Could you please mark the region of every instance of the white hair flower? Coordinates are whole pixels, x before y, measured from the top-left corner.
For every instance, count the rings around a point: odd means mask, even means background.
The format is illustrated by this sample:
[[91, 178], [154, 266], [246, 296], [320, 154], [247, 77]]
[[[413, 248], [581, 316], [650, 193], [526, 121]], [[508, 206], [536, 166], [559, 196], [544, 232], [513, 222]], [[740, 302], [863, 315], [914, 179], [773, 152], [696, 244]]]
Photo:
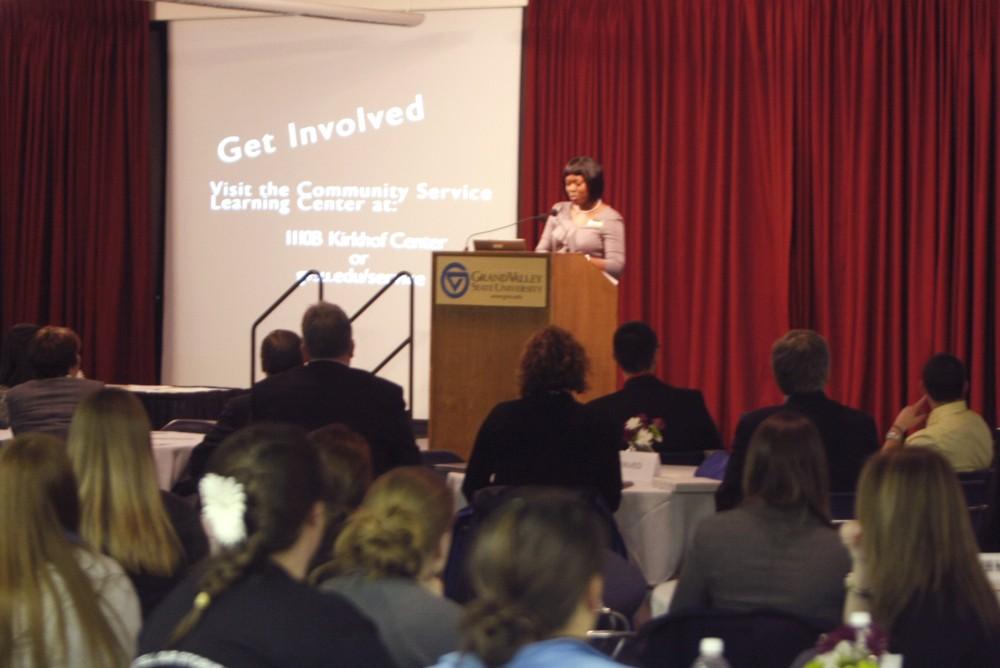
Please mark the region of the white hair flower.
[[246, 508], [246, 495], [242, 484], [234, 478], [208, 473], [200, 480], [199, 489], [202, 502], [202, 516], [210, 534], [222, 547], [230, 547], [239, 543], [246, 538], [246, 526], [244, 516]]

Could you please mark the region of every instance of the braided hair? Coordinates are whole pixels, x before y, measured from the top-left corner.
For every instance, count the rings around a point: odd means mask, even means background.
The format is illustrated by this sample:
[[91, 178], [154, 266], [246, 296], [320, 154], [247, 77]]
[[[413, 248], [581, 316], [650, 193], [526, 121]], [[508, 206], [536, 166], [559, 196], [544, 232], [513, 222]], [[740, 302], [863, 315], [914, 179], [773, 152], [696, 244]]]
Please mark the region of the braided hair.
[[246, 498], [245, 522], [246, 538], [213, 558], [200, 580], [199, 591], [192, 608], [170, 635], [169, 645], [175, 645], [194, 628], [211, 604], [273, 555], [289, 548], [295, 543], [314, 504], [322, 498], [323, 489], [318, 457], [308, 441], [304, 430], [287, 425], [261, 424], [242, 429], [225, 440], [209, 462], [208, 471], [237, 481], [243, 488]]

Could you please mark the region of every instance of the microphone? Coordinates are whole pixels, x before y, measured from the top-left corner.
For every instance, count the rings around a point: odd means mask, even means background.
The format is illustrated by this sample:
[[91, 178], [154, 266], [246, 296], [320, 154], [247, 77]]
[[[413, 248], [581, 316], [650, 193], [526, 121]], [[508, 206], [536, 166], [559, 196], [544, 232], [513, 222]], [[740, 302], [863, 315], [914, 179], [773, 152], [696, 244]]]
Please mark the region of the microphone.
[[516, 222], [493, 228], [472, 233], [465, 240], [463, 244], [463, 250], [468, 250], [470, 241], [475, 237], [480, 235], [502, 230], [513, 227], [525, 222], [534, 222], [547, 219], [549, 216], [554, 217], [558, 215], [557, 209], [554, 206], [549, 212], [543, 213], [517, 220]]

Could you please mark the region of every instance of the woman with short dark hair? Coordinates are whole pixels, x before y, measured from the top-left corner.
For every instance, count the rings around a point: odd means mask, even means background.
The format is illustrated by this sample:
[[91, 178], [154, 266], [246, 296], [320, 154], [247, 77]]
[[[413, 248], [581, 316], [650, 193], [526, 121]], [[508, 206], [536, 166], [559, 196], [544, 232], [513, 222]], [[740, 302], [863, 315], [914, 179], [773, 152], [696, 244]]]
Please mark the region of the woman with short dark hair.
[[569, 332], [554, 325], [537, 331], [527, 342], [520, 361], [519, 378], [521, 398], [496, 405], [480, 427], [466, 470], [463, 492], [470, 503], [477, 491], [490, 485], [551, 485], [583, 489], [593, 492], [613, 511], [619, 507], [621, 493], [621, 478], [617, 441], [604, 441], [587, 432], [582, 423], [583, 406], [574, 398], [573, 393], [585, 391], [588, 362], [584, 349]]
[[825, 455], [817, 429], [808, 418], [792, 412], [778, 412], [761, 423], [751, 438], [743, 480], [744, 500], [737, 508], [705, 518], [698, 526], [693, 543], [684, 559], [680, 580], [671, 603], [671, 612], [692, 608], [712, 608], [741, 611], [768, 609], [789, 613], [830, 629], [838, 624], [844, 599], [843, 582], [851, 563], [829, 520], [828, 480]]
[[602, 200], [604, 189], [604, 174], [602, 166], [591, 157], [580, 156], [569, 159], [562, 173], [564, 186], [568, 201], [556, 203], [553, 207], [554, 214], [549, 217], [536, 251], [583, 253], [593, 265], [617, 278], [623, 273], [625, 261], [625, 236], [623, 216]]

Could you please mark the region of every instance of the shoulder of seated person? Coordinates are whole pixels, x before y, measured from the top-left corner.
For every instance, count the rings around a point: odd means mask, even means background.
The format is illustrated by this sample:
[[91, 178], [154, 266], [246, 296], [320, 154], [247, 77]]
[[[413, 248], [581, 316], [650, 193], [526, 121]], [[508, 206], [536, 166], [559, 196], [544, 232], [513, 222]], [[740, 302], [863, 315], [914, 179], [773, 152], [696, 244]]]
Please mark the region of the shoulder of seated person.
[[904, 442], [906, 445], [923, 446], [936, 446], [937, 442], [927, 431], [926, 429], [920, 429], [907, 436]]

